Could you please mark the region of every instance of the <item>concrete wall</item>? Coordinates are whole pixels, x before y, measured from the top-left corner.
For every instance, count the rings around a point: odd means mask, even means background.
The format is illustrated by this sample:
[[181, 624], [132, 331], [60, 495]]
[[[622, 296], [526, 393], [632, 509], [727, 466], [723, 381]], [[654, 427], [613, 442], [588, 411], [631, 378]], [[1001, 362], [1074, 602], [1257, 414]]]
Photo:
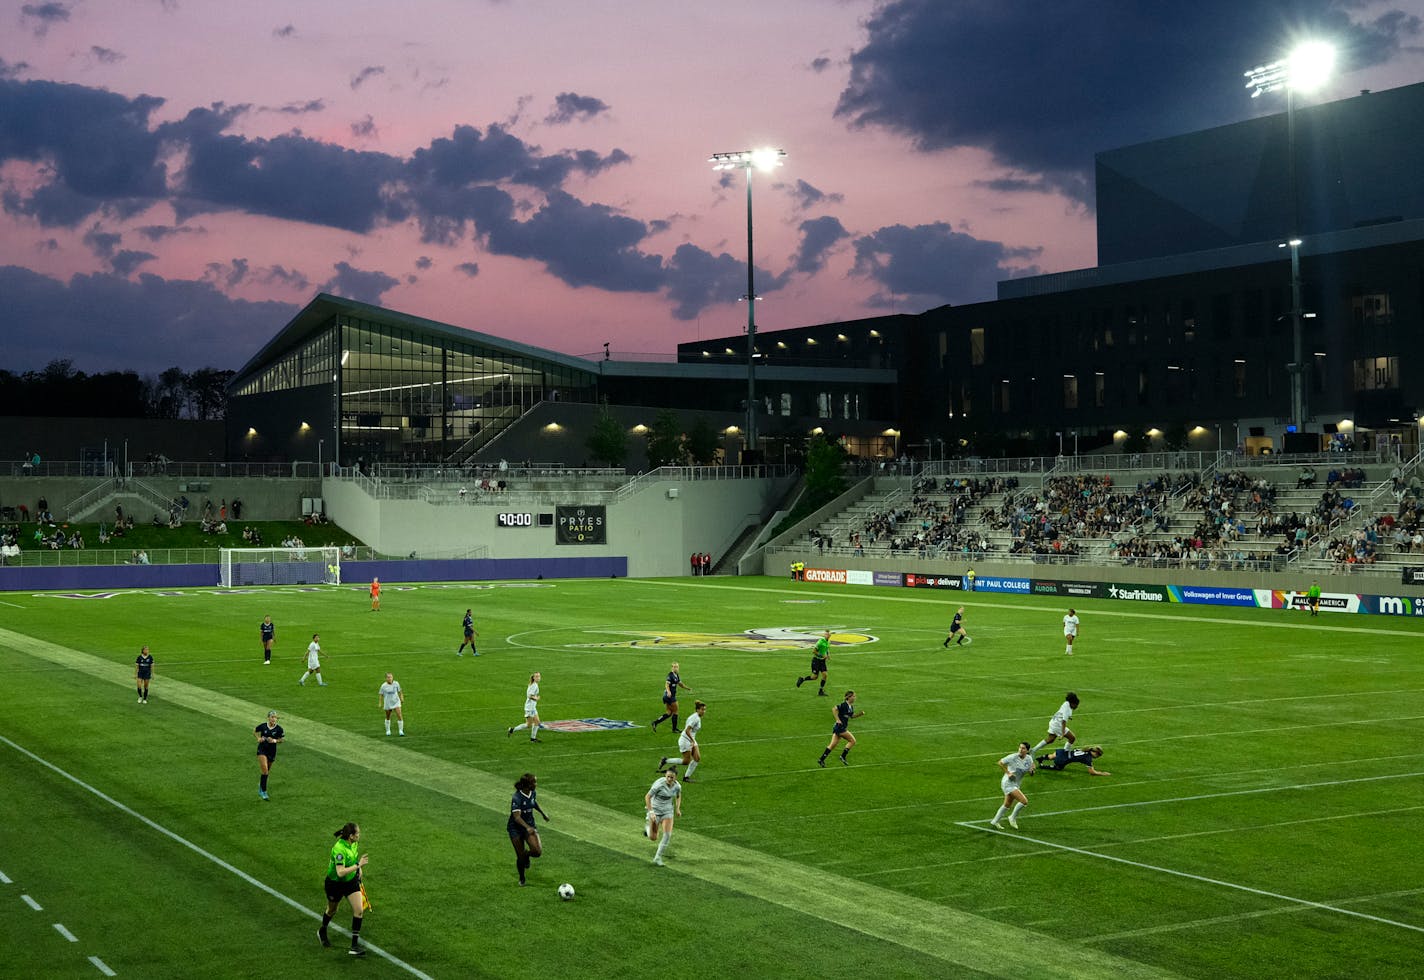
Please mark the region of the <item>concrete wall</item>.
[[[760, 480], [647, 481], [635, 492], [619, 499], [610, 494], [582, 494], [576, 489], [533, 496], [512, 492], [496, 496], [471, 494], [464, 503], [432, 503], [421, 500], [374, 500], [351, 481], [326, 479], [323, 494], [328, 515], [379, 552], [392, 555], [420, 554], [435, 557], [453, 557], [485, 547], [490, 558], [626, 557], [630, 577], [661, 577], [688, 574], [688, 556], [694, 551], [710, 553], [717, 561], [745, 529], [775, 510], [795, 478]], [[496, 520], [500, 513], [555, 514], [557, 506], [602, 505], [606, 507], [606, 545], [559, 545], [553, 527], [501, 527]]]
[[[191, 519], [199, 518], [205, 500], [211, 499], [216, 509], [224, 498], [230, 503], [236, 497], [243, 501], [243, 521], [300, 520], [302, 497], [321, 495], [316, 479], [266, 478], [253, 477], [235, 478], [186, 478], [138, 475], [138, 480], [170, 498], [181, 495], [180, 485], [206, 484], [207, 490], [186, 492], [192, 506]], [[66, 520], [68, 504], [95, 487], [114, 482], [100, 477], [0, 477], [0, 506], [27, 505], [33, 522], [38, 499], [45, 496], [57, 520]], [[146, 503], [131, 506], [125, 501], [125, 513], [144, 523], [152, 518], [155, 508]], [[107, 506], [83, 520], [90, 522], [111, 521], [114, 515], [113, 506]]]

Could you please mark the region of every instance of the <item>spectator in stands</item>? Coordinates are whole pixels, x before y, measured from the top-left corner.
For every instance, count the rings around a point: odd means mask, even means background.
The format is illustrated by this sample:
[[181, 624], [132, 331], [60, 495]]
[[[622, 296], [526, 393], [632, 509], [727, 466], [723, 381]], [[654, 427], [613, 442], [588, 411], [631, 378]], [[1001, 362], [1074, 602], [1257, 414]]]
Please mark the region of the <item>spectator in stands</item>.
[[137, 557], [138, 564], [145, 565], [150, 565], [150, 560], [146, 550], [139, 550]]

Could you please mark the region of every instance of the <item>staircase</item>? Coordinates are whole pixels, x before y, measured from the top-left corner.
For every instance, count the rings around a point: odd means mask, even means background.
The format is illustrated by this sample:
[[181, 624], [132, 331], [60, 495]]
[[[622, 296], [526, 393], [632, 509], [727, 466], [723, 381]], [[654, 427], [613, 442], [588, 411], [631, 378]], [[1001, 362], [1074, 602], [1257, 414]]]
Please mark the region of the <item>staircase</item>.
[[126, 505], [131, 508], [136, 504], [146, 504], [163, 514], [168, 513], [171, 502], [169, 497], [142, 481], [131, 478], [106, 479], [67, 505], [67, 519], [70, 523], [84, 521], [111, 504]]

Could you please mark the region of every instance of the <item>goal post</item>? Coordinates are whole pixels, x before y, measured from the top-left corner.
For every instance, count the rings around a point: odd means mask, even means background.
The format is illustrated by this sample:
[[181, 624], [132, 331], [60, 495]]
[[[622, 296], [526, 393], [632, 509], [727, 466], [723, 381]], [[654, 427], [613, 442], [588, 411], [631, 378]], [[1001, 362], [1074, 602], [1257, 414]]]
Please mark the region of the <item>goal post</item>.
[[226, 588], [263, 585], [340, 584], [341, 549], [335, 546], [315, 547], [241, 548], [220, 548], [220, 586]]

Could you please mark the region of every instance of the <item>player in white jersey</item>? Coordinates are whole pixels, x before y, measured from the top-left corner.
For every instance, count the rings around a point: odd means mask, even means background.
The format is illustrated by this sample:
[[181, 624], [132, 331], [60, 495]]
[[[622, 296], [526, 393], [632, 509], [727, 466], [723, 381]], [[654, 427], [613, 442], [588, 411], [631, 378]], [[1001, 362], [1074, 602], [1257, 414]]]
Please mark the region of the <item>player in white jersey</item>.
[[663, 865], [662, 859], [673, 832], [674, 817], [681, 818], [681, 787], [676, 780], [676, 767], [669, 766], [662, 777], [654, 782], [645, 796], [646, 818], [645, 835], [659, 844], [652, 862], [659, 867]]
[[1063, 625], [1066, 647], [1065, 651], [1066, 655], [1072, 656], [1074, 643], [1079, 631], [1079, 619], [1074, 608], [1070, 607], [1063, 619]]
[[[697, 739], [707, 707], [705, 702], [698, 700], [694, 704], [694, 711], [688, 718], [687, 723], [680, 734], [678, 748], [681, 755], [681, 763], [688, 766], [683, 782], [693, 782], [693, 774], [700, 763], [700, 749]], [[660, 761], [658, 769], [663, 769], [671, 763], [674, 767], [678, 763], [664, 756]]]
[[378, 689], [379, 700], [385, 714], [385, 732], [386, 736], [391, 736], [391, 715], [395, 714], [398, 724], [399, 736], [404, 738], [403, 715], [403, 707], [404, 695], [402, 687], [394, 678], [392, 673], [388, 672], [384, 683]]
[[1001, 821], [1006, 813], [1011, 827], [1018, 830], [1017, 815], [1028, 802], [1021, 788], [1022, 779], [1037, 770], [1027, 741], [1019, 742], [1017, 752], [1006, 756], [997, 762], [1003, 773], [1001, 780], [1001, 788], [1004, 794], [1004, 801], [989, 824], [996, 829], [1001, 829]]
[[1076, 742], [1076, 736], [1067, 725], [1080, 701], [1076, 693], [1069, 691], [1065, 696], [1065, 701], [1049, 720], [1048, 731], [1044, 739], [1032, 748], [1032, 752], [1036, 753], [1044, 747], [1054, 742], [1060, 736], [1065, 738], [1070, 747]]
[[526, 692], [526, 699], [524, 707], [524, 714], [525, 720], [523, 724], [509, 728], [506, 733], [511, 736], [515, 730], [529, 730], [531, 742], [541, 742], [537, 735], [541, 725], [538, 713], [538, 702], [540, 698], [540, 690], [539, 683], [542, 675], [536, 671], [531, 676]]
[[308, 647], [306, 671], [299, 680], [299, 684], [304, 686], [308, 675], [315, 675], [319, 686], [326, 686], [321, 674], [319, 634], [314, 633]]

